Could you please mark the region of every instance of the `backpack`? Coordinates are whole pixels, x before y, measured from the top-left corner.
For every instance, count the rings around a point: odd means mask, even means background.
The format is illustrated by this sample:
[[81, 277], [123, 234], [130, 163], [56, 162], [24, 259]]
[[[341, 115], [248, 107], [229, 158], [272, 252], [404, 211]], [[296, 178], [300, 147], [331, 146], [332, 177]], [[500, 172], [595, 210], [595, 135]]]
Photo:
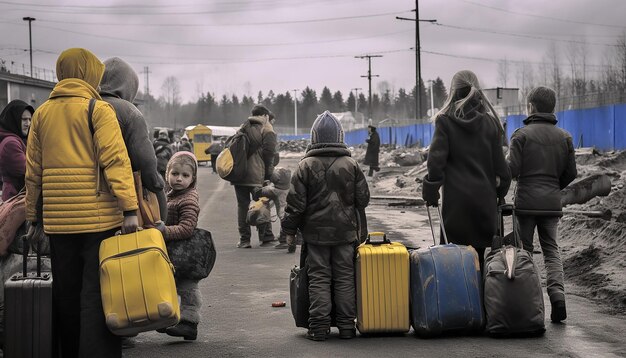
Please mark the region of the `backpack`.
[[251, 146], [250, 140], [245, 130], [246, 126], [245, 124], [236, 134], [228, 138], [224, 145], [225, 149], [221, 151], [216, 161], [216, 168], [219, 175], [222, 179], [235, 183], [242, 182], [246, 178], [249, 157], [255, 152], [250, 150]]

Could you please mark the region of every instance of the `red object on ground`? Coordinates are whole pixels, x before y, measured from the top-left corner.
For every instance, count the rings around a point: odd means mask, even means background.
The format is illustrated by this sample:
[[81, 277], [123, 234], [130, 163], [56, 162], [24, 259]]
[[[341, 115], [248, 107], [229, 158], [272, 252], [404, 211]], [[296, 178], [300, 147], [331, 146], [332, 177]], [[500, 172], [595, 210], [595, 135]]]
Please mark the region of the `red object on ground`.
[[286, 306], [286, 302], [284, 301], [277, 301], [272, 303], [272, 307], [284, 307]]

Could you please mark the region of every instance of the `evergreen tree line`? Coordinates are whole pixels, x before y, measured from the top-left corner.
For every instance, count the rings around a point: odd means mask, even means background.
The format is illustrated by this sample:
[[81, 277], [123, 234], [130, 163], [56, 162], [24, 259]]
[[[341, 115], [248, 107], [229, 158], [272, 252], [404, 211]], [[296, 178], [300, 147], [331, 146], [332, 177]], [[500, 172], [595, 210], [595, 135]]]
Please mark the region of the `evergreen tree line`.
[[[294, 121], [294, 101], [293, 92], [277, 93], [271, 90], [265, 94], [260, 91], [255, 98], [251, 96], [223, 95], [218, 99], [212, 92], [202, 93], [195, 103], [181, 104], [176, 89], [176, 79], [168, 76], [162, 88], [165, 95], [156, 100], [152, 95], [145, 96], [140, 93], [139, 97], [144, 99], [141, 107], [151, 127], [162, 127], [181, 128], [198, 123], [210, 125], [231, 126], [239, 126], [250, 115], [250, 111], [255, 104], [262, 104], [269, 108], [276, 116], [276, 127], [293, 131]], [[307, 87], [298, 94], [297, 107], [298, 127], [303, 131], [307, 131], [312, 125], [317, 115], [326, 110], [336, 113], [351, 111], [359, 123], [368, 116], [368, 102], [367, 93], [360, 92], [357, 97], [353, 91], [347, 94], [324, 87], [320, 93], [309, 87]], [[403, 88], [396, 90], [383, 81], [378, 86], [378, 91], [372, 94], [372, 123], [376, 124], [387, 118], [393, 119], [397, 122], [415, 121], [415, 86], [409, 92]], [[447, 96], [447, 90], [441, 78], [437, 78], [432, 84], [434, 107], [440, 108]], [[430, 89], [420, 82], [421, 99], [420, 118], [426, 118], [430, 107]], [[358, 113], [354, 113], [356, 107]]]

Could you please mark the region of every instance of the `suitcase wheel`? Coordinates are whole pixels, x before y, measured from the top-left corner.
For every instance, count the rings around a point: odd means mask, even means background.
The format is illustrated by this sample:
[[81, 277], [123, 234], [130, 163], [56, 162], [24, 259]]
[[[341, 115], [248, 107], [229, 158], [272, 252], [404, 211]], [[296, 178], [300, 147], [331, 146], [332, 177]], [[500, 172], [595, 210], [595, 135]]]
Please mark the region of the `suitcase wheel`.
[[106, 322], [107, 326], [111, 329], [115, 329], [120, 328], [120, 322], [116, 313], [109, 313], [106, 318]]
[[163, 302], [159, 304], [158, 305], [158, 311], [160, 316], [163, 317], [170, 317], [174, 315], [174, 309], [171, 303], [169, 302]]

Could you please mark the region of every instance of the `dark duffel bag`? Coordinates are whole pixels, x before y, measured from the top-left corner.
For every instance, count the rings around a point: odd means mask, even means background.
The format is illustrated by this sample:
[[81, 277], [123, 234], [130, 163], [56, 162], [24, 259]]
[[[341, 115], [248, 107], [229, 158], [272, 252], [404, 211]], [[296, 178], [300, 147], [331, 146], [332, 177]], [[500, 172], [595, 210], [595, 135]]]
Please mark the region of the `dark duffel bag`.
[[171, 240], [166, 242], [169, 257], [175, 268], [175, 277], [185, 278], [199, 280], [208, 277], [215, 263], [216, 257], [216, 252], [211, 233], [207, 230], [196, 228], [190, 238], [182, 240]]
[[[484, 289], [484, 302], [486, 317], [486, 331], [491, 335], [496, 337], [511, 336], [531, 336], [542, 335], [545, 331], [543, 294], [538, 269], [533, 260], [532, 254], [522, 248], [516, 234], [506, 236], [514, 238], [512, 244], [502, 237], [503, 231], [502, 218], [498, 234], [499, 238], [494, 239], [494, 247], [485, 260]], [[499, 215], [512, 215], [515, 227], [515, 214], [511, 204], [498, 207]]]

